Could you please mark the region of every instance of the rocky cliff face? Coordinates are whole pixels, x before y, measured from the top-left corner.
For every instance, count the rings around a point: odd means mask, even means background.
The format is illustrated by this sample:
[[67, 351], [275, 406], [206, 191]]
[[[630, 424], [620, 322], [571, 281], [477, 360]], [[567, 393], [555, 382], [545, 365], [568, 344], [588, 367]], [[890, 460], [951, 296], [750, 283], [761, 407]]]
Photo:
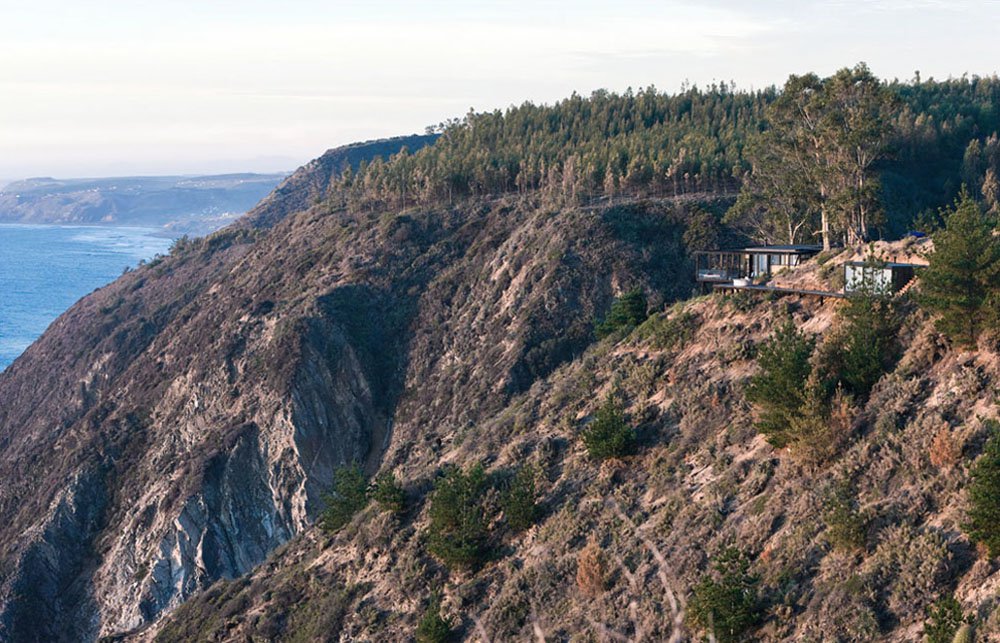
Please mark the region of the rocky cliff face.
[[[911, 308], [901, 335], [906, 351], [865, 403], [838, 420], [845, 441], [837, 458], [818, 466], [770, 447], [756, 431], [742, 391], [755, 366], [754, 351], [785, 317], [822, 338], [837, 322], [838, 301], [793, 297], [777, 300], [714, 296], [677, 305], [655, 316], [632, 334], [596, 343], [579, 358], [554, 370], [494, 413], [484, 413], [471, 425], [423, 424], [421, 434], [393, 437], [383, 463], [403, 480], [411, 505], [407, 513], [396, 517], [372, 504], [334, 536], [306, 530], [248, 576], [214, 585], [149, 630], [136, 634], [136, 640], [406, 640], [413, 635], [431, 592], [443, 591], [443, 612], [464, 640], [576, 640], [585, 636], [606, 640], [701, 640], [689, 618], [690, 596], [720, 552], [732, 544], [751, 552], [764, 610], [752, 638], [771, 641], [911, 641], [920, 639], [929, 607], [943, 596], [955, 596], [963, 613], [977, 623], [977, 640], [994, 640], [1000, 630], [997, 602], [1000, 574], [992, 560], [977, 553], [962, 531], [969, 469], [989, 432], [987, 420], [998, 417], [994, 400], [1000, 361], [993, 352], [958, 353], [948, 350], [925, 315]], [[477, 572], [449, 570], [426, 552], [428, 493], [442, 463], [478, 463], [497, 476], [526, 464], [534, 468], [543, 515], [532, 529], [494, 542], [494, 556]], [[638, 455], [597, 463], [586, 455], [579, 436], [605, 393], [615, 390], [641, 440]], [[853, 485], [864, 526], [860, 548], [846, 552], [833, 546], [835, 535], [823, 501], [832, 488], [846, 481]], [[589, 586], [581, 574], [589, 541], [601, 551], [588, 570], [601, 584]]]
[[245, 224], [178, 247], [171, 256], [129, 274], [84, 298], [0, 376], [0, 560], [0, 637], [15, 640], [88, 640], [142, 630], [212, 582], [244, 575], [297, 534], [308, 533], [335, 468], [355, 460], [374, 473], [387, 453], [393, 462], [429, 462], [445, 456], [444, 447], [583, 351], [589, 343], [592, 321], [621, 289], [638, 284], [669, 298], [689, 294], [683, 247], [684, 212], [672, 206], [638, 202], [611, 208], [553, 210], [527, 200], [495, 200], [442, 208], [366, 213], [330, 210], [319, 197], [333, 172], [322, 161], [290, 177], [287, 190], [309, 183], [312, 196], [284, 201], [280, 190]]

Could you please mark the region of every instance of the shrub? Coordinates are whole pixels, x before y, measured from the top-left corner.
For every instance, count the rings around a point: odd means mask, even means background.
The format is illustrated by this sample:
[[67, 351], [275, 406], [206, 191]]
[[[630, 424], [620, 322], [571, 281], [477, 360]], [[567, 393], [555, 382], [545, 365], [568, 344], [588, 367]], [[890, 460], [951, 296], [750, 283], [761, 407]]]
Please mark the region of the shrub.
[[606, 337], [618, 331], [629, 331], [641, 324], [647, 317], [647, 300], [641, 288], [636, 287], [617, 298], [613, 303], [608, 314], [603, 321], [596, 324], [595, 331], [598, 338]]
[[864, 551], [867, 541], [868, 519], [858, 508], [854, 489], [848, 482], [840, 482], [831, 489], [824, 500], [822, 516], [827, 528], [827, 538], [835, 550], [850, 552]]
[[580, 552], [577, 559], [577, 570], [576, 579], [578, 587], [585, 596], [592, 597], [598, 597], [605, 591], [607, 584], [607, 575], [602, 551], [596, 539], [591, 538], [588, 543]]
[[375, 479], [370, 491], [371, 496], [382, 510], [390, 512], [394, 514], [402, 514], [405, 510], [406, 499], [404, 491], [397, 481], [393, 473], [386, 471], [379, 474]]
[[965, 623], [960, 626], [951, 642], [954, 643], [973, 643], [974, 637], [974, 630], [972, 625], [968, 623]]
[[760, 621], [761, 612], [758, 592], [759, 578], [749, 572], [750, 564], [748, 556], [737, 548], [729, 547], [720, 554], [713, 564], [715, 573], [705, 576], [696, 587], [688, 608], [688, 614], [696, 626], [711, 633], [719, 642], [738, 641]]
[[500, 502], [507, 525], [515, 532], [520, 532], [532, 526], [538, 518], [539, 508], [536, 502], [535, 473], [533, 468], [526, 466], [518, 469], [501, 495]]
[[941, 599], [928, 609], [928, 620], [925, 624], [923, 634], [927, 643], [952, 643], [963, 622], [963, 613], [961, 605], [952, 594]]
[[934, 467], [941, 468], [954, 466], [960, 459], [962, 450], [960, 445], [953, 435], [950, 427], [946, 425], [936, 433], [931, 445], [929, 455], [929, 460]]
[[814, 348], [814, 341], [798, 331], [789, 319], [776, 333], [773, 338], [760, 347], [758, 354], [759, 373], [751, 377], [746, 394], [747, 399], [756, 405], [758, 413], [757, 427], [774, 447], [781, 448], [792, 442], [792, 421], [798, 417], [805, 402], [805, 384], [812, 370], [809, 360]]
[[967, 492], [969, 504], [968, 521], [964, 528], [972, 541], [986, 545], [991, 556], [1000, 556], [1000, 423], [989, 420], [988, 425], [992, 435], [986, 444], [983, 453], [973, 466], [971, 472], [971, 480]]
[[439, 593], [433, 593], [426, 610], [418, 623], [416, 634], [416, 640], [420, 643], [443, 643], [451, 639], [452, 634], [450, 621], [442, 617], [440, 612], [441, 602]]
[[475, 569], [486, 559], [488, 553], [489, 533], [482, 500], [487, 487], [486, 473], [481, 465], [474, 465], [467, 473], [456, 467], [449, 468], [436, 482], [429, 509], [428, 550], [447, 565]]
[[639, 327], [637, 332], [642, 339], [647, 339], [652, 347], [661, 350], [670, 350], [683, 347], [693, 336], [698, 327], [699, 319], [698, 315], [687, 311], [682, 311], [668, 317], [666, 314], [662, 314], [651, 316]]
[[878, 588], [886, 607], [900, 621], [907, 621], [919, 615], [940, 594], [940, 588], [949, 583], [953, 576], [954, 568], [946, 539], [941, 533], [932, 529], [918, 529], [906, 523], [885, 527], [880, 534], [880, 541], [873, 555], [868, 560], [874, 585]]
[[633, 428], [627, 423], [623, 410], [614, 398], [614, 394], [609, 394], [602, 405], [598, 408], [595, 419], [582, 431], [582, 439], [590, 457], [597, 459], [604, 459], [628, 455], [635, 452], [637, 439]]
[[360, 466], [353, 464], [338, 469], [334, 475], [334, 483], [331, 491], [323, 496], [323, 500], [326, 506], [320, 516], [319, 523], [322, 529], [330, 532], [337, 531], [348, 523], [355, 514], [366, 506], [368, 500], [367, 495], [367, 484]]

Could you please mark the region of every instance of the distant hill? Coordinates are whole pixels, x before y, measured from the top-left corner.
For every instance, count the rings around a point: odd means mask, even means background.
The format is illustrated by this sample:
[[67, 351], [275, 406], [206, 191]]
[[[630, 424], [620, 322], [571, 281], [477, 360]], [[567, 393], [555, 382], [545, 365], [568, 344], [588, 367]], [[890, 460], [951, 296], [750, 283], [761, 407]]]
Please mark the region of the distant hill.
[[383, 157], [387, 159], [405, 147], [413, 152], [434, 141], [437, 135], [407, 136], [357, 143], [332, 149], [296, 173], [253, 174], [249, 173], [199, 176], [154, 176], [81, 179], [30, 178], [0, 186], [0, 223], [123, 225], [163, 227], [173, 235], [201, 236], [227, 225], [254, 207], [252, 220], [259, 224], [280, 218], [285, 212], [304, 209], [309, 201], [325, 196], [302, 183], [305, 170], [311, 179], [318, 177], [323, 188], [347, 167], [357, 168], [360, 163]]
[[225, 225], [248, 210], [275, 187], [287, 175], [276, 174], [233, 174], [202, 176], [123, 177], [88, 179], [33, 178], [11, 183], [0, 190], [0, 222], [9, 223], [67, 224], [98, 224], [164, 227], [177, 234], [205, 234]]

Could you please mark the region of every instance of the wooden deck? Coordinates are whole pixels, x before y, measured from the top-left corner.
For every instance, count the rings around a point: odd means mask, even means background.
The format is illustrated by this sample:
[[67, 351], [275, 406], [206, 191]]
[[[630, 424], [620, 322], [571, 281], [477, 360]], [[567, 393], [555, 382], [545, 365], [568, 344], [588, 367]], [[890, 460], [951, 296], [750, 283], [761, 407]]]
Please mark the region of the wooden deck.
[[748, 291], [774, 293], [781, 295], [798, 295], [811, 296], [825, 298], [837, 298], [842, 299], [847, 296], [842, 292], [837, 292], [779, 287], [775, 286], [759, 285], [737, 286], [730, 284], [715, 284], [713, 289], [723, 291]]

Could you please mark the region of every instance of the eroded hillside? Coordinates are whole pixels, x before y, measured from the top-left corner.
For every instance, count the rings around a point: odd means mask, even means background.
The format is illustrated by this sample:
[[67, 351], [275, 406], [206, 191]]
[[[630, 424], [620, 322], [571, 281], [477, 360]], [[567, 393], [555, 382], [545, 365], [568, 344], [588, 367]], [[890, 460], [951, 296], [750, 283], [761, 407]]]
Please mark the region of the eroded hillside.
[[[443, 591], [442, 611], [464, 640], [697, 640], [686, 614], [691, 592], [723, 550], [734, 544], [751, 554], [765, 613], [752, 635], [761, 640], [835, 641], [920, 639], [929, 605], [953, 592], [965, 613], [978, 619], [982, 639], [1000, 635], [1000, 619], [994, 614], [1000, 577], [990, 559], [979, 555], [962, 532], [969, 466], [987, 438], [986, 420], [996, 417], [997, 356], [990, 350], [960, 353], [946, 348], [923, 313], [910, 306], [900, 337], [905, 351], [874, 388], [867, 403], [844, 418], [841, 452], [828, 463], [816, 466], [770, 446], [754, 429], [752, 411], [742, 395], [758, 348], [788, 316], [806, 333], [824, 335], [837, 323], [837, 299], [726, 297], [718, 294], [671, 307], [626, 337], [608, 338], [541, 379], [499, 411], [463, 427], [444, 421], [421, 424], [419, 434], [394, 433], [382, 465], [402, 479], [410, 505], [399, 517], [371, 505], [333, 537], [311, 528], [287, 545], [246, 578], [214, 585], [142, 637], [160, 640], [406, 640], [414, 634], [432, 592]], [[535, 468], [542, 513], [539, 523], [521, 535], [498, 530], [487, 562], [477, 571], [450, 570], [427, 552], [428, 494], [443, 464], [470, 466], [478, 462], [497, 477], [526, 464]], [[597, 463], [585, 453], [580, 433], [611, 389], [623, 400], [641, 441], [637, 455]], [[832, 546], [834, 523], [823, 507], [833, 488], [844, 483], [854, 488], [859, 514], [867, 517], [859, 549], [845, 552]], [[596, 591], [590, 579], [596, 572], [603, 580]], [[587, 553], [588, 543], [596, 543], [600, 554]]]
[[214, 581], [246, 574], [295, 534], [309, 533], [334, 469], [357, 460], [373, 473], [385, 461], [426, 472], [448, 453], [456, 435], [468, 435], [561, 366], [584, 353], [591, 341], [592, 324], [620, 290], [636, 285], [670, 299], [690, 294], [684, 236], [687, 207], [663, 202], [623, 202], [616, 206], [551, 208], [529, 199], [510, 198], [389, 213], [333, 209], [322, 203], [288, 217], [276, 210], [265, 228], [236, 226], [199, 241], [179, 243], [170, 256], [125, 275], [79, 302], [0, 376], [0, 458], [3, 574], [0, 632], [15, 640], [87, 640], [139, 630]]

